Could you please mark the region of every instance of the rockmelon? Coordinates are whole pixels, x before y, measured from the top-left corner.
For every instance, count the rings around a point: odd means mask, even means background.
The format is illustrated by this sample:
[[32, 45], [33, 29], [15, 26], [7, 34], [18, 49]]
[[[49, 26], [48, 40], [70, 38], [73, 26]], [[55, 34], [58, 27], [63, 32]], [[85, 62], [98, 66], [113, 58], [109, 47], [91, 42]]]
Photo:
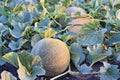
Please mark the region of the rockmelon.
[[86, 17], [87, 18], [82, 17], [84, 18], [78, 18], [73, 20], [69, 23], [71, 26], [68, 30], [71, 32], [75, 32], [73, 33], [79, 34], [79, 32], [83, 26], [85, 24], [91, 21], [91, 19]]
[[87, 12], [82, 8], [73, 6], [71, 7], [66, 8], [66, 14], [67, 16], [76, 17], [76, 13], [79, 12], [81, 16], [86, 16], [87, 14]]
[[46, 70], [46, 76], [55, 76], [60, 74], [66, 70], [69, 64], [70, 60], [70, 54], [66, 44], [60, 40], [58, 39], [49, 38], [45, 38], [41, 40], [36, 43], [31, 52], [33, 55], [39, 55], [41, 57], [42, 61], [43, 68]]

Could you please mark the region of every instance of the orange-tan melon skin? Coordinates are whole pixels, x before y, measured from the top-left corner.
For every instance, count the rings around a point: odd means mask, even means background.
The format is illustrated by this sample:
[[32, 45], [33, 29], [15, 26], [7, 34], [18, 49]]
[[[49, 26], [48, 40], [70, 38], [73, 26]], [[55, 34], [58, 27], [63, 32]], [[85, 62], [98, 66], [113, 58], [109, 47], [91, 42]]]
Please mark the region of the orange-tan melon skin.
[[[81, 29], [82, 29], [83, 25], [90, 22], [91, 21], [93, 20], [89, 18], [83, 18], [85, 17], [81, 18], [73, 19], [69, 24], [72, 26], [69, 28], [68, 29], [69, 32], [73, 32], [77, 34], [78, 36]], [[76, 40], [76, 38], [78, 37], [72, 39], [74, 40], [75, 42]]]
[[62, 73], [66, 70], [69, 65], [70, 59], [70, 54], [66, 44], [58, 39], [49, 38], [45, 38], [36, 43], [31, 52], [33, 55], [39, 55], [41, 57], [42, 61], [43, 68], [46, 70], [46, 76], [54, 76], [58, 75]]
[[[91, 19], [89, 18], [78, 18], [73, 20], [69, 23], [72, 27], [71, 26], [68, 30], [71, 32], [77, 33], [77, 35], [83, 26], [85, 24], [91, 21]], [[72, 26], [72, 25], [76, 25], [77, 26]]]

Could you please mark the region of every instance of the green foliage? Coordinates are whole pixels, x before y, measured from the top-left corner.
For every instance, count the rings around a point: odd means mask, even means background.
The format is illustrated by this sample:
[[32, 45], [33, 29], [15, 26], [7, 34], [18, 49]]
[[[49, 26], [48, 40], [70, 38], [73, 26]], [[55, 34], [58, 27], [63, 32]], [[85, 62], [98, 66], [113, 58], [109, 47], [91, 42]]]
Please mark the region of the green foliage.
[[32, 55], [25, 51], [22, 51], [18, 53], [18, 54], [14, 52], [7, 53], [7, 54], [2, 57], [2, 61], [3, 60], [9, 63], [18, 68], [17, 73], [18, 71], [19, 78], [22, 80], [28, 80], [26, 79], [32, 80], [36, 78], [36, 75], [44, 75], [45, 73], [44, 69], [42, 69], [40, 61], [42, 59], [38, 56], [33, 57]]
[[85, 56], [84, 51], [81, 46], [77, 43], [73, 43], [73, 45], [72, 43], [70, 47], [71, 55], [71, 59], [74, 64], [78, 69], [79, 67], [79, 66], [84, 60], [85, 62]]
[[101, 67], [100, 68], [100, 80], [115, 80], [116, 79], [117, 80], [119, 77], [120, 73], [117, 65], [112, 65], [106, 62], [103, 62], [103, 65], [105, 66]]
[[19, 50], [27, 41], [27, 40], [20, 38], [21, 39], [17, 39], [19, 40], [15, 42], [16, 41], [11, 41], [8, 46], [9, 46], [9, 47], [12, 51], [17, 50]]
[[64, 33], [62, 36], [61, 34], [61, 39], [65, 42], [66, 42], [71, 39], [76, 37], [76, 34], [75, 34], [71, 32], [68, 32]]
[[90, 55], [92, 58], [92, 62], [90, 66], [91, 66], [97, 62], [103, 60], [101, 59], [105, 59], [107, 56], [105, 53], [105, 52], [101, 45], [97, 44], [99, 45], [89, 46], [87, 47], [87, 51], [88, 50]]
[[[101, 80], [107, 80], [112, 79], [110, 80], [118, 79], [120, 74], [119, 71], [118, 66], [108, 63], [102, 61], [104, 60], [108, 62], [109, 62], [109, 57], [113, 57], [112, 60], [115, 61], [119, 61], [116, 64], [120, 62], [120, 53], [119, 55], [120, 47], [120, 9], [119, 11], [120, 0], [39, 0], [1, 0], [0, 3], [0, 65], [6, 64], [4, 63], [7, 62], [18, 68], [17, 73], [18, 71], [19, 78], [22, 80], [34, 80], [36, 77], [36, 75], [44, 75], [45, 73], [44, 69], [42, 69], [41, 64], [42, 66], [41, 61], [39, 56], [33, 56], [26, 51], [29, 51], [30, 52], [33, 46], [41, 39], [50, 37], [51, 38], [56, 38], [61, 40], [69, 45], [70, 49], [71, 60], [77, 69], [80, 74], [93, 74], [94, 70], [91, 66], [98, 62], [103, 62], [103, 65], [104, 66], [100, 68], [100, 71], [94, 74], [99, 75], [99, 76]], [[71, 16], [75, 12], [81, 10], [85, 10], [85, 12], [83, 12], [84, 17], [88, 17], [92, 20], [88, 23], [84, 24], [82, 28], [79, 32], [79, 36], [67, 30], [69, 25], [67, 24], [69, 24], [68, 20], [73, 20], [75, 18], [81, 17], [79, 12], [76, 13], [74, 18]], [[70, 13], [71, 15], [67, 15], [67, 8], [70, 8]], [[62, 18], [65, 24], [61, 23]], [[75, 38], [77, 38], [76, 42]]]
[[10, 53], [5, 54], [7, 55], [2, 56], [2, 60], [3, 60], [11, 64], [16, 67], [18, 67], [18, 63], [17, 59], [18, 55], [14, 52], [10, 52]]
[[92, 67], [89, 67], [85, 64], [84, 64], [80, 66], [79, 71], [83, 74], [87, 74], [91, 73], [92, 69]]
[[103, 43], [104, 37], [104, 33], [108, 30], [105, 29], [104, 29], [97, 31], [93, 31], [89, 33], [86, 32], [86, 35], [81, 36], [83, 37], [78, 38], [78, 42], [79, 44], [84, 46], [93, 45], [99, 44]]
[[86, 35], [97, 30], [99, 27], [99, 21], [95, 20], [93, 21], [88, 23], [83, 26], [79, 33], [80, 36]]

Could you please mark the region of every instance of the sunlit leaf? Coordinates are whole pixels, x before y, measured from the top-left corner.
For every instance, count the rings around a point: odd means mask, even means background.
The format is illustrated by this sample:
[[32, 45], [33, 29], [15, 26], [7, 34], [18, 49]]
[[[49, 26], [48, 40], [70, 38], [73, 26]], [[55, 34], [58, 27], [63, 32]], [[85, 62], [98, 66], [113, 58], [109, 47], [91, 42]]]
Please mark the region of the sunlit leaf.
[[65, 18], [65, 7], [60, 5], [56, 5], [55, 7], [55, 11], [54, 12], [55, 18]]
[[37, 75], [44, 75], [45, 74], [45, 70], [41, 68], [41, 65], [37, 63], [39, 63], [41, 59], [39, 56], [37, 56], [33, 58], [34, 57], [30, 54], [24, 51], [22, 51], [19, 55], [18, 61], [19, 69], [17, 71], [20, 79], [23, 80], [34, 80], [35, 79]]
[[54, 36], [56, 36], [54, 35], [58, 33], [54, 30], [55, 29], [49, 28], [43, 32], [41, 33], [43, 34], [45, 38], [49, 38]]
[[108, 30], [105, 29], [103, 29], [99, 31], [92, 32], [79, 38], [78, 39], [78, 43], [81, 45], [85, 46], [90, 45], [94, 45], [98, 44], [103, 43], [104, 35], [104, 33]]
[[3, 60], [9, 63], [18, 68], [18, 64], [17, 57], [18, 57], [17, 53], [13, 52], [9, 52], [11, 53], [8, 53], [3, 56], [2, 55], [2, 60]]
[[91, 21], [85, 24], [84, 24], [79, 33], [79, 36], [87, 35], [93, 32], [96, 32], [97, 28], [98, 29], [100, 22], [96, 20], [91, 20]]
[[68, 32], [64, 33], [62, 36], [61, 34], [61, 38], [64, 42], [68, 42], [67, 41], [76, 37], [76, 34], [71, 32]]
[[18, 79], [11, 74], [11, 73], [7, 71], [3, 71], [1, 74], [1, 80], [16, 80]]
[[107, 57], [105, 53], [105, 52], [100, 44], [92, 46], [88, 46], [87, 49], [88, 50], [90, 55], [91, 55], [92, 59], [91, 67], [94, 63], [95, 63], [102, 60], [103, 59], [105, 59]]

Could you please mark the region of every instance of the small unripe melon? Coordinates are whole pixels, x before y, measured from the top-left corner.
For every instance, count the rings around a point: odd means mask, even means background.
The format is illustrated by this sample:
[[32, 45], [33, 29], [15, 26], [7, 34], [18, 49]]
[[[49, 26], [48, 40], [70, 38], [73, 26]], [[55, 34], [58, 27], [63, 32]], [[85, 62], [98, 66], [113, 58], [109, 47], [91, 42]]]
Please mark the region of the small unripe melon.
[[55, 76], [65, 71], [67, 68], [69, 64], [70, 60], [70, 54], [66, 44], [58, 39], [49, 38], [45, 38], [36, 43], [31, 52], [33, 55], [39, 55], [41, 57], [42, 61], [43, 68], [46, 70], [46, 76]]
[[71, 32], [73, 32], [77, 34], [79, 34], [79, 32], [83, 26], [85, 24], [91, 21], [91, 19], [89, 18], [78, 18], [73, 20], [69, 23], [71, 26], [68, 30]]

